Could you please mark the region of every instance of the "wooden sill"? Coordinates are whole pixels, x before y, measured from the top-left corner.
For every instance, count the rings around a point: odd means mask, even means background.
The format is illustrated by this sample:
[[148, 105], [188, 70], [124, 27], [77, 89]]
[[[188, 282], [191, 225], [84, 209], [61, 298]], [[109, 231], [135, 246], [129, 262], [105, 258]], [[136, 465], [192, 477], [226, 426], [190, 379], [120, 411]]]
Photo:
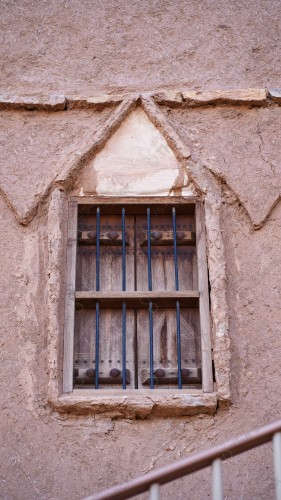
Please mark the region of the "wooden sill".
[[144, 419], [148, 417], [166, 417], [189, 416], [200, 414], [214, 414], [216, 410], [218, 398], [217, 393], [204, 393], [200, 390], [194, 389], [181, 391], [161, 390], [154, 391], [150, 390], [128, 390], [124, 391], [108, 390], [98, 390], [86, 389], [84, 390], [75, 390], [69, 394], [65, 394], [57, 398], [50, 398], [49, 401], [56, 410], [62, 413], [69, 413], [82, 415], [93, 414], [97, 414], [112, 418], [137, 418]]

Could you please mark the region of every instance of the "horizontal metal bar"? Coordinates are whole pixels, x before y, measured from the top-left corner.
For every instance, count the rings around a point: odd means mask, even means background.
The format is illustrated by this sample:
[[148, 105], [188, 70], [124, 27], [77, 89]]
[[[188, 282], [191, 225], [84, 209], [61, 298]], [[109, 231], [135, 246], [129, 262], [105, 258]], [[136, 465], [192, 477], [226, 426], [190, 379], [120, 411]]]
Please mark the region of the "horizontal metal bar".
[[217, 459], [226, 460], [232, 457], [261, 445], [271, 440], [273, 436], [276, 432], [281, 432], [281, 420], [278, 421], [230, 440], [224, 443], [181, 460], [158, 469], [138, 478], [132, 480], [127, 483], [113, 487], [104, 491], [88, 497], [84, 500], [123, 500], [147, 491], [153, 483], [166, 484], [178, 478], [202, 469], [211, 465], [213, 461]]

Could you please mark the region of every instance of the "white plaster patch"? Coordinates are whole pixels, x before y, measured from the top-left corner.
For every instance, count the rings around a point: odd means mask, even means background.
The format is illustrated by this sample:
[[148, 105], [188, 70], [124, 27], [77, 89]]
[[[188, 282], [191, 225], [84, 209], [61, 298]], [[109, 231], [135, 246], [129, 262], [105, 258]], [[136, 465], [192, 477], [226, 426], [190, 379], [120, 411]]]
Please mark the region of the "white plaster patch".
[[[179, 174], [179, 167], [176, 157], [163, 136], [150, 120], [146, 114], [141, 108], [136, 108], [124, 121], [119, 128], [108, 141], [103, 149], [96, 156], [90, 166], [95, 184], [95, 190], [98, 195], [115, 196], [125, 196], [168, 195]], [[90, 190], [88, 185], [85, 190]]]

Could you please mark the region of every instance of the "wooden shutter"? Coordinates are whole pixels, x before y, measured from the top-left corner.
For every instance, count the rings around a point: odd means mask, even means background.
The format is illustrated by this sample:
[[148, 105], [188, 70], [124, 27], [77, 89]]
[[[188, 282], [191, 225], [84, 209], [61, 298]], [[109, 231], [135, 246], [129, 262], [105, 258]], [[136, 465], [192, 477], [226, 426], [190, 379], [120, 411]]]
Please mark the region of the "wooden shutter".
[[[122, 289], [122, 240], [121, 205], [101, 207], [100, 225], [99, 290], [96, 290], [96, 205], [82, 206], [77, 218], [77, 202], [70, 203], [67, 289], [65, 327], [65, 362], [64, 391], [69, 392], [72, 387], [72, 378], [74, 374], [75, 388], [95, 388], [96, 340], [96, 300], [99, 304], [99, 389], [113, 388], [122, 389], [122, 305], [126, 297], [126, 388], [147, 389], [151, 380], [149, 330], [149, 318], [148, 255], [146, 206], [131, 203], [122, 205], [126, 208], [126, 293]], [[195, 210], [195, 204], [177, 207], [176, 223], [178, 275], [178, 292], [175, 285], [175, 269], [172, 215], [172, 205], [168, 203], [164, 205], [151, 205], [151, 249], [153, 333], [154, 363], [154, 388], [177, 388], [178, 360], [176, 300], [180, 308], [181, 354], [181, 365], [184, 389], [201, 383], [201, 364], [203, 364], [202, 375], [204, 392], [211, 392], [213, 387], [212, 376], [207, 268], [206, 257], [204, 220], [202, 205], [198, 203]], [[165, 298], [162, 294], [168, 294], [170, 298]], [[75, 303], [75, 322], [73, 313]], [[74, 295], [74, 282], [76, 291]]]

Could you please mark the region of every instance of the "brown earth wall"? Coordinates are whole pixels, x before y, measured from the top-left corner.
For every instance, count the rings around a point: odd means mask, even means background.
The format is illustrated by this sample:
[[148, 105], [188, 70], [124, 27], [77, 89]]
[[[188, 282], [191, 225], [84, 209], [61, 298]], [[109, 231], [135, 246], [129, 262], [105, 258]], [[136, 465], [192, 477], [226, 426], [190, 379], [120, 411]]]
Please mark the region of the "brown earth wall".
[[[0, 118], [3, 128], [0, 174], [0, 338], [1, 476], [0, 497], [8, 500], [47, 499], [81, 499], [86, 495], [126, 480], [280, 418], [281, 404], [280, 360], [281, 204], [277, 202], [281, 192], [280, 143], [281, 111], [278, 105], [272, 104], [264, 108], [221, 106], [190, 110], [161, 108], [169, 122], [222, 187], [223, 199], [221, 225], [225, 250], [227, 280], [226, 284], [231, 346], [231, 386], [232, 404], [228, 410], [218, 410], [214, 416], [203, 415], [177, 418], [115, 419], [99, 416], [77, 416], [57, 413], [47, 403], [48, 367], [47, 352], [48, 321], [47, 272], [48, 265], [47, 226], [48, 188], [67, 162], [78, 156], [81, 138], [90, 137], [109, 116], [111, 110], [97, 111], [84, 110], [52, 113], [33, 111], [2, 111]], [[198, 90], [206, 89], [280, 86], [280, 6], [278, 1], [134, 2], [62, 1], [54, 2], [0, 1], [3, 29], [1, 89], [3, 93], [68, 92], [90, 94], [94, 91], [124, 91], [183, 87]], [[232, 500], [274, 499], [270, 445], [258, 449], [230, 460], [224, 467], [225, 497]], [[163, 487], [163, 498], [204, 500], [210, 497], [210, 472], [205, 471]], [[26, 227], [16, 220], [39, 202], [39, 207]]]

